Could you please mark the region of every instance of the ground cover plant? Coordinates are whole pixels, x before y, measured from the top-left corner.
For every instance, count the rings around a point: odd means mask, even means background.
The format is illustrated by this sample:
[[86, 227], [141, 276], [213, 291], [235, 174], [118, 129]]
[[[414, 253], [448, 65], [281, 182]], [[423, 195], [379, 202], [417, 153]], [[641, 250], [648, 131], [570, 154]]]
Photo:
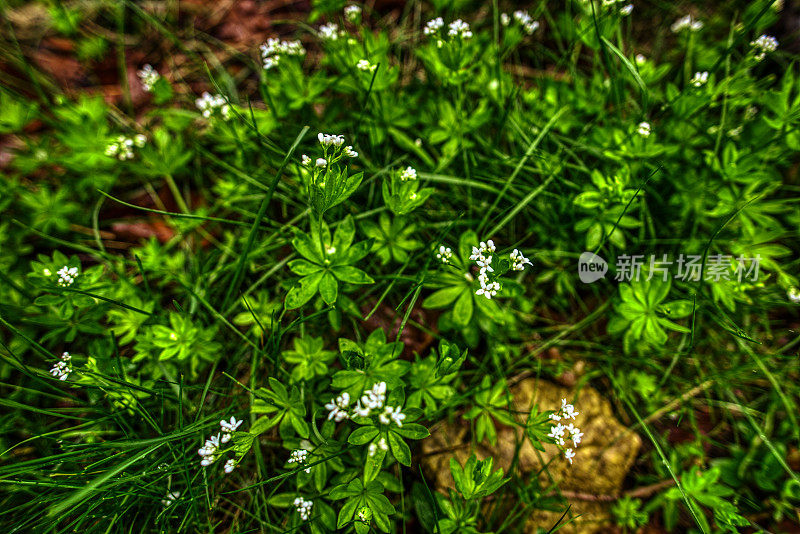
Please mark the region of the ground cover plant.
[[[781, 1], [671, 3], [580, 0], [518, 4], [457, 0], [360, 4], [330, 0], [299, 4], [106, 1], [32, 2], [0, 2], [0, 170], [0, 522], [3, 532], [638, 532], [797, 532], [800, 527], [800, 430], [798, 423], [798, 270], [800, 111], [798, 13]], [[599, 491], [617, 442], [636, 439], [617, 488]], [[522, 384], [560, 394], [522, 404]]]

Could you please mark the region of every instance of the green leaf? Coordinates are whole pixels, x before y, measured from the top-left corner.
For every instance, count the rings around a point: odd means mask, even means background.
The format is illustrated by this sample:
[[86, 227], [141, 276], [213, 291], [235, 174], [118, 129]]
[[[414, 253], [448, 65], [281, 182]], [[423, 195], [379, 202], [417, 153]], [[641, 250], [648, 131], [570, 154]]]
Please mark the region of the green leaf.
[[388, 438], [389, 446], [392, 453], [396, 460], [400, 463], [407, 466], [411, 466], [411, 452], [409, 447], [402, 438], [393, 432], [388, 432]]
[[370, 284], [375, 283], [373, 279], [363, 271], [357, 268], [350, 266], [336, 266], [331, 269], [336, 278], [346, 283], [359, 284]]
[[453, 320], [455, 324], [464, 327], [470, 322], [473, 314], [473, 295], [471, 291], [464, 291], [458, 298], [453, 310]]
[[352, 215], [348, 215], [338, 226], [335, 231], [333, 239], [333, 246], [338, 251], [344, 251], [349, 249], [355, 235], [355, 227]]
[[314, 241], [310, 235], [301, 232], [298, 232], [296, 236], [292, 241], [292, 243], [297, 252], [305, 258], [313, 263], [322, 264], [324, 259], [321, 256], [319, 243]]
[[348, 439], [348, 443], [355, 445], [362, 445], [371, 441], [379, 434], [379, 430], [373, 426], [365, 426], [357, 429], [351, 433]]
[[303, 259], [297, 259], [289, 262], [288, 266], [293, 273], [302, 276], [306, 276], [312, 274], [321, 270], [322, 269], [319, 265], [312, 263], [307, 260]]
[[465, 292], [469, 294], [470, 292], [468, 287], [464, 285], [458, 285], [441, 289], [433, 293], [424, 301], [423, 306], [425, 308], [434, 309], [443, 308], [453, 303], [459, 295]]
[[332, 273], [326, 270], [321, 280], [319, 286], [319, 290], [322, 297], [326, 304], [331, 305], [336, 302], [338, 291], [338, 284]]
[[413, 423], [405, 423], [402, 427], [392, 428], [392, 431], [406, 438], [418, 440], [430, 436], [430, 433], [427, 428], [419, 424]]
[[289, 292], [286, 297], [285, 304], [288, 309], [296, 309], [302, 306], [311, 299], [318, 289], [321, 280], [324, 273], [321, 271], [302, 278], [298, 281], [298, 285], [294, 286]]

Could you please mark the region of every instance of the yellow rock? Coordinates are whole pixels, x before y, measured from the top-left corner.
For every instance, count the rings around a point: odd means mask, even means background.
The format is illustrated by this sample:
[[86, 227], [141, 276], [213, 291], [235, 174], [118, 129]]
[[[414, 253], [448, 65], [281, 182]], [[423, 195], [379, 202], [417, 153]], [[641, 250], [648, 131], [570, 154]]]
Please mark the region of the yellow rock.
[[[449, 458], [453, 455], [463, 464], [473, 451], [480, 458], [494, 457], [495, 468], [502, 467], [507, 474], [516, 454], [517, 458], [516, 473], [522, 477], [539, 475], [539, 482], [545, 493], [564, 492], [566, 503], [573, 505], [566, 518], [573, 521], [558, 530], [559, 534], [586, 534], [606, 531], [610, 526], [610, 507], [615, 496], [619, 495], [625, 477], [634, 462], [641, 445], [640, 437], [627, 429], [614, 417], [610, 404], [595, 390], [587, 386], [576, 391], [537, 378], [528, 378], [512, 387], [515, 408], [518, 412], [518, 421], [524, 422], [532, 406], [538, 405], [540, 411], [559, 410], [562, 397], [573, 403], [579, 414], [573, 422], [584, 434], [571, 467], [556, 445], [545, 444], [545, 452], [537, 451], [525, 437], [521, 429], [497, 424], [498, 436], [497, 445], [479, 444], [472, 452], [468, 438], [469, 422], [447, 423], [432, 429], [432, 438], [423, 441], [423, 457], [427, 473], [434, 474], [438, 490], [454, 486], [449, 469]], [[533, 510], [527, 522], [527, 532], [535, 533], [540, 527], [545, 533], [558, 521], [566, 507], [560, 512]]]

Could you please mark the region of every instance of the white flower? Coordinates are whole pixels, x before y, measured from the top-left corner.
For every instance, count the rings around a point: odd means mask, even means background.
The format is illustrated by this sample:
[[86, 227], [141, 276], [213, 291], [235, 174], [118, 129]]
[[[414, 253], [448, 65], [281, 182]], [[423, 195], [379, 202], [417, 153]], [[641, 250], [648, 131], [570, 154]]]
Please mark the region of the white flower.
[[501, 13], [500, 17], [500, 21], [503, 26], [508, 26], [510, 22], [510, 18], [508, 14], [506, 13]]
[[58, 378], [62, 381], [65, 381], [68, 376], [72, 371], [70, 364], [71, 359], [71, 355], [67, 352], [63, 352], [60, 358], [60, 361], [57, 362], [50, 371], [51, 375]]
[[633, 4], [628, 4], [619, 9], [619, 13], [624, 16], [630, 15], [634, 8]]
[[530, 35], [539, 28], [539, 22], [532, 19], [532, 18], [527, 11], [519, 10], [513, 13], [514, 18], [523, 28], [526, 33]]
[[371, 411], [369, 407], [364, 407], [361, 405], [361, 401], [359, 400], [353, 410], [354, 414], [361, 417], [367, 417], [370, 415]]
[[75, 280], [79, 274], [77, 268], [75, 267], [64, 266], [55, 273], [59, 276], [57, 283], [59, 286], [66, 287], [72, 285]]
[[402, 181], [417, 180], [417, 172], [413, 167], [407, 166], [400, 174], [400, 180]]
[[448, 35], [451, 37], [460, 37], [463, 39], [467, 39], [472, 38], [473, 34], [470, 30], [469, 24], [460, 19], [458, 19], [448, 24]]
[[575, 457], [575, 452], [570, 448], [569, 448], [564, 451], [564, 456], [566, 460], [568, 460], [571, 466], [573, 462], [573, 458]]
[[686, 15], [675, 22], [671, 26], [671, 31], [674, 33], [678, 33], [688, 28], [689, 30], [694, 32], [698, 31], [703, 28], [703, 23], [700, 21], [695, 19], [690, 15]]
[[297, 497], [293, 503], [302, 520], [306, 521], [310, 518], [311, 512], [313, 505], [313, 501], [309, 500], [307, 501], [302, 498], [304, 497]]
[[566, 399], [562, 399], [562, 403], [561, 410], [562, 416], [567, 419], [575, 419], [576, 416], [579, 415], [579, 412], [575, 411], [573, 404], [568, 404]]
[[263, 59], [263, 70], [269, 70], [277, 66], [279, 63], [280, 56], [274, 56], [268, 57]]
[[793, 286], [789, 288], [787, 292], [787, 296], [790, 301], [794, 303], [800, 303], [800, 290], [796, 287]]
[[204, 446], [198, 450], [198, 454], [202, 457], [201, 466], [206, 467], [212, 464], [216, 459], [216, 455], [222, 441], [221, 435], [218, 434], [206, 440]]
[[[121, 161], [132, 159], [134, 156], [133, 147], [136, 142], [132, 139], [125, 136], [118, 136], [116, 140], [112, 142], [106, 147], [105, 154], [108, 156], [115, 157]], [[137, 141], [139, 140], [140, 136], [136, 136]], [[142, 144], [137, 146], [143, 146], [143, 141]]]
[[767, 53], [776, 51], [778, 45], [778, 41], [774, 37], [763, 34], [749, 44], [756, 50], [756, 60], [759, 61], [763, 60]]
[[378, 67], [372, 64], [366, 59], [361, 59], [357, 62], [356, 66], [359, 70], [363, 71], [372, 72]]
[[349, 418], [347, 411], [350, 401], [350, 395], [346, 392], [344, 392], [337, 397], [325, 405], [325, 407], [329, 412], [328, 420], [332, 419], [339, 422], [345, 419]]
[[370, 457], [374, 456], [377, 452], [378, 448], [384, 451], [388, 451], [388, 445], [385, 438], [382, 437], [377, 443], [374, 442], [369, 445], [368, 449], [368, 453]]
[[236, 464], [234, 459], [228, 459], [225, 463], [223, 467], [225, 473], [228, 474], [232, 472], [235, 468]]
[[68, 286], [72, 284], [79, 273], [77, 267], [73, 267], [63, 266], [57, 273], [59, 276], [58, 284], [62, 286]]
[[321, 145], [325, 146], [323, 147], [334, 146], [338, 147], [344, 144], [344, 136], [340, 135], [332, 134], [325, 134], [320, 132], [318, 135], [318, 139]]
[[145, 135], [141, 134], [137, 134], [134, 138], [134, 143], [136, 147], [141, 148], [145, 145], [147, 139]]
[[205, 118], [209, 118], [215, 114], [219, 114], [226, 121], [229, 117], [229, 106], [225, 98], [220, 95], [212, 95], [205, 91], [200, 98], [196, 99], [196, 106]]
[[570, 434], [570, 438], [573, 442], [574, 446], [578, 446], [580, 444], [583, 434], [580, 429], [576, 427], [571, 423], [563, 428]]
[[349, 5], [344, 8], [344, 15], [347, 20], [353, 23], [357, 23], [360, 18], [362, 10], [360, 6], [356, 5]]
[[329, 23], [324, 25], [319, 28], [319, 35], [323, 40], [327, 40], [334, 41], [338, 39], [338, 25], [334, 23]]
[[520, 271], [524, 270], [524, 265], [532, 265], [532, 262], [521, 253], [518, 249], [514, 249], [510, 254], [510, 258], [512, 262], [512, 270]]
[[424, 35], [431, 35], [438, 32], [438, 30], [444, 26], [444, 22], [441, 16], [436, 18], [428, 21], [423, 31]]
[[310, 164], [312, 159], [305, 154], [304, 153], [301, 157], [301, 164], [305, 166], [311, 165]]
[[442, 245], [439, 247], [439, 251], [436, 256], [443, 264], [449, 264], [453, 254], [451, 248]]
[[139, 78], [145, 91], [150, 92], [154, 86], [160, 78], [159, 73], [149, 64], [145, 64], [141, 70], [137, 71], [137, 75]]
[[707, 83], [709, 74], [706, 70], [702, 72], [696, 72], [690, 82], [693, 86], [697, 87], [701, 87], [703, 85]]
[[260, 46], [261, 55], [264, 62], [264, 68], [267, 69], [271, 68], [278, 64], [282, 55], [297, 56], [305, 55], [306, 51], [300, 41], [281, 41], [276, 38], [271, 38], [265, 43]]
[[[303, 449], [297, 449], [291, 452], [290, 458], [287, 461], [289, 464], [296, 463], [300, 465], [305, 465], [307, 461], [309, 452]], [[304, 472], [308, 473], [310, 472], [310, 468], [306, 468]]]
[[221, 443], [227, 443], [231, 438], [231, 433], [237, 430], [242, 423], [242, 419], [237, 421], [232, 415], [229, 421], [221, 420], [220, 424], [222, 431]]
[[343, 153], [346, 156], [352, 158], [358, 157], [358, 152], [356, 152], [353, 148], [353, 147], [349, 145], [344, 148]]
[[327, 166], [327, 160], [324, 158], [317, 158], [315, 161], [315, 165], [318, 167], [323, 168]]
[[479, 277], [479, 281], [481, 282], [481, 287], [476, 291], [476, 295], [480, 296], [482, 295], [491, 300], [492, 296], [495, 296], [501, 288], [499, 283], [497, 282], [486, 283], [486, 280]]
[[640, 136], [645, 137], [649, 137], [649, 136], [651, 132], [651, 127], [649, 123], [643, 121], [638, 124], [637, 128], [637, 132]]
[[161, 500], [161, 503], [165, 508], [171, 506], [180, 496], [180, 492], [176, 491], [172, 492], [168, 491], [164, 499]]
[[635, 57], [635, 61], [637, 65], [643, 65], [647, 62], [647, 58], [642, 54], [637, 54]]
[[381, 382], [373, 385], [373, 387], [369, 390], [365, 391], [360, 400], [364, 407], [370, 410], [377, 410], [383, 408], [386, 398], [386, 382]]
[[552, 426], [548, 437], [550, 437], [559, 445], [564, 446], [564, 440], [563, 435], [566, 429], [562, 424], [559, 423], [553, 426]]
[[402, 427], [402, 422], [406, 417], [406, 415], [402, 413], [400, 406], [394, 407], [389, 406], [385, 406], [384, 412], [379, 415], [379, 419], [381, 423], [387, 425], [394, 421], [398, 427]]

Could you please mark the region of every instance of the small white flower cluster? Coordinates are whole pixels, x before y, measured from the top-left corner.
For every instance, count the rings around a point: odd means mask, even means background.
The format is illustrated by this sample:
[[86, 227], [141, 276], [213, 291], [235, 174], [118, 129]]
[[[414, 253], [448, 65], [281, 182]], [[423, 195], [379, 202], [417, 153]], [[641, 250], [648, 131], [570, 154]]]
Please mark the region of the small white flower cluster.
[[[478, 247], [473, 246], [471, 255], [469, 259], [475, 261], [480, 269], [478, 279], [481, 286], [476, 292], [476, 295], [481, 295], [490, 300], [501, 288], [499, 282], [490, 280], [490, 275], [494, 270], [491, 265], [496, 247], [492, 240], [484, 242], [480, 242]], [[523, 271], [526, 264], [532, 265], [532, 262], [521, 253], [518, 249], [514, 249], [509, 255], [512, 265], [512, 270], [519, 271]]]
[[[220, 446], [230, 441], [232, 432], [236, 431], [242, 423], [241, 419], [238, 421], [232, 416], [229, 421], [223, 420], [220, 421], [221, 432], [206, 440], [204, 446], [198, 450], [198, 454], [202, 457], [201, 466], [206, 467], [215, 462], [218, 456]], [[234, 459], [228, 459], [224, 465], [224, 472], [229, 473], [233, 471], [236, 465]]]
[[[476, 264], [480, 267], [480, 271], [478, 279], [482, 288], [476, 289], [476, 295], [482, 295], [491, 300], [492, 296], [495, 296], [500, 289], [500, 284], [495, 281], [490, 283], [488, 272], [495, 272], [491, 265], [493, 256], [490, 254], [497, 249], [491, 239], [486, 242], [480, 242], [479, 247], [472, 246], [472, 254], [469, 259], [476, 261]], [[484, 254], [489, 253], [489, 255]]]
[[50, 371], [50, 374], [62, 381], [64, 381], [72, 371], [70, 364], [71, 356], [68, 352], [64, 352], [61, 356], [60, 359], [53, 367]]
[[[448, 24], [447, 38], [459, 38], [463, 40], [471, 38], [473, 34], [468, 23], [467, 23], [460, 18]], [[444, 26], [444, 22], [441, 16], [427, 22], [423, 32], [426, 35], [431, 36], [438, 35], [439, 37], [436, 42], [439, 47], [443, 46], [444, 42], [441, 36], [441, 30]]]
[[619, 9], [619, 13], [623, 16], [627, 16], [631, 14], [634, 8], [633, 4], [627, 4]]
[[407, 166], [400, 174], [400, 180], [404, 182], [407, 181], [412, 181], [417, 179], [417, 172], [413, 167]]
[[524, 265], [532, 265], [532, 262], [521, 253], [518, 249], [514, 249], [510, 254], [510, 259], [512, 263], [512, 270], [519, 271], [524, 270]]
[[55, 273], [59, 276], [57, 283], [59, 286], [64, 287], [71, 286], [79, 274], [77, 267], [64, 266]]
[[453, 255], [451, 248], [440, 245], [439, 250], [436, 256], [438, 260], [439, 260], [444, 264], [449, 264], [451, 259]]
[[427, 22], [425, 27], [422, 32], [426, 35], [432, 35], [436, 33], [444, 26], [444, 22], [441, 16], [431, 20]]
[[[358, 153], [349, 145], [342, 147], [345, 141], [344, 136], [332, 134], [325, 134], [320, 132], [318, 135], [319, 142], [325, 151], [325, 157], [320, 157], [313, 160], [313, 166], [324, 168], [328, 166], [329, 162], [335, 162], [340, 154], [352, 158], [358, 157]], [[304, 153], [301, 157], [301, 164], [306, 167], [312, 167], [312, 159]], [[327, 150], [330, 146], [335, 149], [329, 154]], [[341, 154], [336, 150], [341, 148]], [[317, 185], [324, 186], [324, 182]]]
[[141, 70], [137, 71], [137, 76], [138, 76], [145, 91], [150, 92], [153, 88], [160, 78], [159, 73], [149, 64], [145, 64]]
[[140, 148], [144, 146], [146, 142], [146, 137], [140, 133], [131, 138], [122, 135], [118, 136], [116, 140], [111, 142], [106, 148], [105, 155], [112, 157], [115, 157], [121, 161], [133, 159], [134, 155], [133, 148], [135, 147]]
[[[290, 464], [296, 463], [299, 465], [305, 465], [307, 461], [309, 452], [303, 449], [297, 449], [292, 451], [290, 457], [286, 462]], [[310, 468], [306, 468], [304, 472], [308, 473], [310, 472]]]
[[176, 491], [172, 492], [168, 491], [164, 499], [161, 500], [162, 506], [166, 508], [172, 505], [180, 496], [180, 492]]
[[356, 63], [356, 68], [362, 71], [369, 72], [373, 72], [377, 67], [377, 65], [371, 63], [366, 59], [361, 59]]
[[[522, 10], [518, 10], [513, 13], [513, 19], [522, 26], [525, 32], [529, 35], [535, 32], [539, 28], [540, 24], [531, 17], [527, 11]], [[501, 25], [508, 26], [512, 18], [506, 13], [502, 13], [500, 16]]]
[[798, 304], [800, 304], [800, 290], [796, 287], [793, 286], [788, 289], [787, 294], [788, 299], [792, 302]]
[[643, 121], [638, 124], [637, 128], [637, 132], [640, 136], [644, 137], [648, 137], [651, 133], [651, 127], [649, 123]]
[[763, 34], [749, 44], [756, 50], [755, 60], [759, 61], [763, 60], [767, 53], [774, 52], [778, 47], [778, 43], [777, 38]]
[[385, 382], [381, 382], [373, 385], [371, 389], [364, 392], [354, 409], [355, 414], [362, 417], [368, 417], [372, 410], [379, 410], [385, 405], [387, 387]]
[[460, 19], [458, 19], [448, 24], [448, 36], [453, 37], [460, 37], [463, 39], [468, 39], [472, 37], [473, 33], [471, 32], [469, 24]]
[[352, 23], [357, 23], [361, 16], [362, 10], [360, 6], [356, 5], [349, 5], [344, 8], [344, 16], [346, 20]]
[[344, 135], [324, 134], [320, 132], [318, 135], [318, 140], [323, 147], [334, 146], [338, 147], [344, 144]]
[[225, 120], [229, 119], [230, 109], [224, 97], [220, 95], [212, 95], [205, 91], [200, 98], [196, 99], [196, 106], [205, 118], [209, 118], [214, 114], [218, 113]]
[[368, 454], [371, 458], [376, 454], [378, 449], [384, 451], [388, 451], [388, 444], [383, 436], [377, 443], [373, 442], [369, 445], [368, 450]]
[[292, 41], [280, 40], [276, 38], [271, 38], [265, 43], [260, 46], [261, 55], [264, 69], [268, 70], [278, 65], [283, 55], [294, 56], [300, 56], [305, 54], [306, 52], [300, 41], [296, 40]]
[[709, 73], [706, 71], [701, 72], [696, 72], [690, 82], [694, 87], [700, 87], [706, 84], [708, 80]]
[[[571, 423], [565, 425], [560, 422], [563, 420], [574, 420], [579, 413], [574, 408], [573, 404], [568, 404], [566, 399], [562, 399], [561, 407], [559, 411], [550, 415], [551, 420], [557, 423], [552, 427], [548, 436], [554, 439], [557, 444], [563, 447], [565, 444], [565, 439], [570, 439], [575, 448], [580, 444], [583, 434], [578, 427]], [[573, 448], [566, 448], [564, 451], [564, 457], [571, 465], [575, 456]], [[564, 435], [569, 434], [568, 438]]]
[[334, 399], [331, 399], [330, 403], [325, 404], [325, 408], [329, 411], [328, 420], [334, 419], [337, 423], [349, 418], [349, 415], [347, 411], [350, 403], [350, 395], [346, 392], [344, 392]]
[[339, 35], [338, 29], [339, 29], [338, 25], [334, 23], [330, 23], [320, 26], [318, 33], [321, 39], [326, 40], [334, 41], [338, 39]]
[[[398, 427], [402, 427], [402, 422], [406, 417], [400, 406], [395, 407], [385, 406], [387, 385], [384, 381], [373, 385], [371, 389], [365, 391], [352, 409], [352, 416], [368, 417], [375, 411], [383, 410], [379, 414], [380, 423], [386, 424], [395, 423]], [[349, 412], [351, 399], [348, 392], [344, 392], [324, 406], [329, 411], [328, 420], [342, 421], [351, 417]]]
[[384, 411], [379, 416], [379, 421], [383, 424], [387, 425], [393, 422], [399, 427], [402, 427], [402, 422], [406, 417], [406, 415], [402, 413], [400, 406], [394, 407], [388, 406], [384, 406]]
[[704, 25], [702, 21], [694, 19], [691, 15], [687, 15], [674, 22], [671, 26], [671, 31], [674, 33], [678, 33], [688, 28], [691, 32], [696, 32], [702, 29]]
[[293, 503], [302, 520], [306, 521], [310, 518], [313, 505], [313, 501], [307, 500], [300, 496], [295, 499]]

